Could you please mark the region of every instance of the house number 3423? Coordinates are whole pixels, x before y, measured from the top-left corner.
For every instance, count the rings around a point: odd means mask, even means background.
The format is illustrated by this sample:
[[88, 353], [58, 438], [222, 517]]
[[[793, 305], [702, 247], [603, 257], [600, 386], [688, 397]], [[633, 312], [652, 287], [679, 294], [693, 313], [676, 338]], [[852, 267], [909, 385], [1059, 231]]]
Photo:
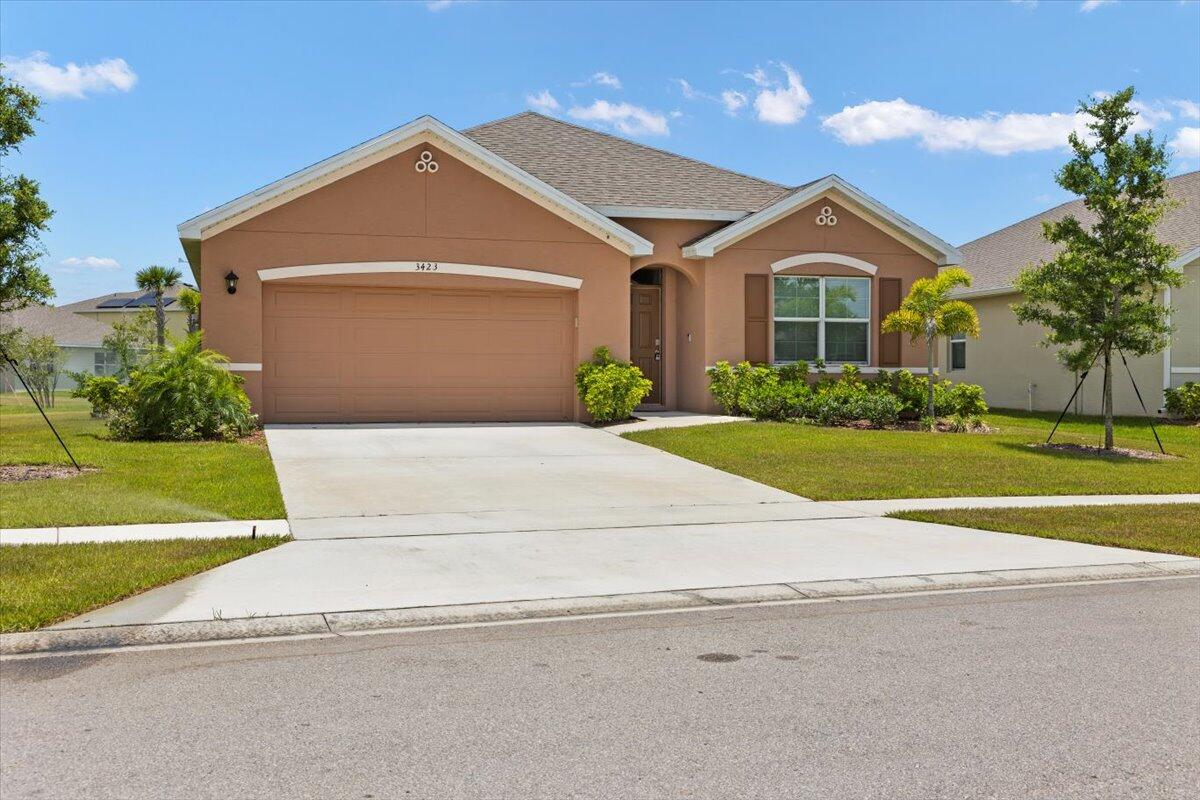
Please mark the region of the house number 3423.
[[416, 262], [415, 267], [416, 271], [437, 271], [438, 267], [438, 262]]

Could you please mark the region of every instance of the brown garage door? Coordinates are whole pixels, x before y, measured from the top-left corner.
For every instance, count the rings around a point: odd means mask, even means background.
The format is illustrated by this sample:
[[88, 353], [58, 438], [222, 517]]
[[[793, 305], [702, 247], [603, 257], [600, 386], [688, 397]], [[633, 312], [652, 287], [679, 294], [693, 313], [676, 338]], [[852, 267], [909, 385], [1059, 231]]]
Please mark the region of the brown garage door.
[[273, 422], [371, 421], [504, 421], [567, 420], [573, 418], [573, 393], [575, 292], [565, 291], [531, 291], [382, 288], [268, 284], [264, 286], [263, 343], [264, 417]]

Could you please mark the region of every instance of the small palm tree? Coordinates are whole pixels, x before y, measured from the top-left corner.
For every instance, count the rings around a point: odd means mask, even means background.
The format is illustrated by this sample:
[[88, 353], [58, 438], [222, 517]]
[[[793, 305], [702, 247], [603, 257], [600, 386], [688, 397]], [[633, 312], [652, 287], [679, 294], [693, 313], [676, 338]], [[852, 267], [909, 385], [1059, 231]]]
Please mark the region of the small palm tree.
[[155, 293], [156, 345], [162, 349], [165, 345], [166, 339], [165, 335], [166, 325], [164, 294], [167, 289], [182, 279], [182, 273], [177, 269], [153, 265], [136, 272], [135, 278], [137, 285], [142, 291]]
[[924, 336], [928, 357], [928, 417], [935, 417], [934, 390], [934, 373], [935, 345], [937, 337], [958, 334], [967, 334], [977, 339], [980, 335], [979, 320], [973, 307], [964, 301], [951, 299], [947, 296], [953, 288], [971, 286], [971, 275], [961, 268], [953, 267], [941, 271], [936, 277], [916, 279], [898, 310], [890, 314], [883, 320], [882, 329], [884, 333], [908, 333], [915, 344]]
[[199, 316], [201, 300], [201, 296], [199, 292], [190, 288], [184, 288], [179, 292], [178, 299], [181, 306], [185, 311], [187, 316], [187, 330], [188, 334], [193, 334], [199, 332]]

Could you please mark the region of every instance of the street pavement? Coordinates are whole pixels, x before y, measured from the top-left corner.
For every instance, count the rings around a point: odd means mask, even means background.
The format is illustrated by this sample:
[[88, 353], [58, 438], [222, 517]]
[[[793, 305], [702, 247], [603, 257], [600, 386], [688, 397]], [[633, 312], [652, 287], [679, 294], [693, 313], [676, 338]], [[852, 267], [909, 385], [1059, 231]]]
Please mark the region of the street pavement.
[[679, 612], [342, 637], [33, 658], [0, 662], [0, 797], [14, 798], [675, 798], [1193, 798], [1200, 768], [1200, 578], [1182, 578]]

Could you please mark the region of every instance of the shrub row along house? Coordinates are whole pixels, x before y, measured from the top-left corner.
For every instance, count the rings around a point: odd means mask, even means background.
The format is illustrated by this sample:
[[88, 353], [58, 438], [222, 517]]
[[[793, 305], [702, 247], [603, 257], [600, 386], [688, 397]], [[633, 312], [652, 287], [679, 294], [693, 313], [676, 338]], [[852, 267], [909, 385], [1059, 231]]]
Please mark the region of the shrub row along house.
[[646, 403], [661, 409], [715, 410], [705, 369], [721, 360], [857, 363], [864, 374], [901, 367], [924, 373], [924, 349], [880, 330], [880, 320], [897, 307], [913, 281], [961, 260], [957, 249], [834, 175], [795, 188], [760, 180], [529, 112], [459, 132], [427, 116], [180, 224], [181, 242], [206, 301], [201, 315], [207, 345], [228, 355], [265, 422], [453, 420], [572, 420], [584, 417], [573, 387], [573, 369], [601, 345], [637, 364], [654, 384]]
[[[1047, 253], [1035, 245], [971, 243], [967, 255], [835, 175], [794, 187], [754, 178], [527, 111], [459, 132], [426, 116], [180, 224], [180, 240], [203, 295], [206, 344], [228, 355], [265, 422], [574, 420], [586, 417], [573, 389], [573, 371], [599, 346], [634, 362], [652, 382], [647, 408], [715, 411], [705, 370], [721, 361], [854, 363], [866, 377], [886, 368], [926, 373], [924, 348], [880, 326], [916, 280], [958, 263], [982, 273], [975, 301], [984, 319], [982, 342], [938, 348], [963, 379], [986, 385], [992, 405], [1026, 406], [1024, 369], [1053, 354], [1032, 347], [1040, 332], [1017, 327], [1000, 292], [1026, 260]], [[1050, 408], [1070, 395], [1071, 378], [1040, 377], [1035, 407]], [[1172, 364], [1194, 358], [1183, 344], [1175, 346]], [[1161, 386], [1145, 385], [1157, 408]]]

